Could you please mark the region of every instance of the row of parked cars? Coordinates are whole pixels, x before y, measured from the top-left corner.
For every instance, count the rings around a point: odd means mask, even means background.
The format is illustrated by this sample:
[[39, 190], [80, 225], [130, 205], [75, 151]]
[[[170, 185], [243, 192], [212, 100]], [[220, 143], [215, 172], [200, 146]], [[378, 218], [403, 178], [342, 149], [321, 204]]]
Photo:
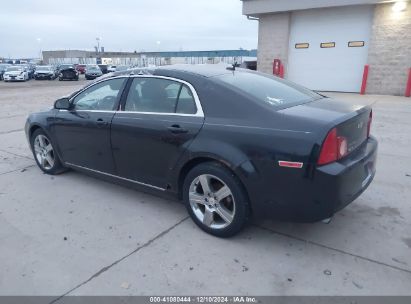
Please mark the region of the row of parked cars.
[[32, 79], [40, 80], [44, 79], [53, 80], [57, 78], [61, 81], [64, 80], [79, 80], [79, 75], [84, 74], [86, 79], [89, 80], [97, 78], [106, 73], [127, 70], [127, 66], [104, 65], [88, 64], [90, 65], [72, 64], [62, 64], [54, 66], [52, 65], [40, 65], [36, 66], [28, 64], [10, 65], [12, 64], [0, 64], [0, 80], [9, 81], [26, 81]]
[[[131, 67], [124, 65], [112, 65], [98, 64], [98, 66], [103, 74], [104, 74], [112, 72], [121, 71], [129, 69]], [[77, 71], [82, 74], [86, 74], [86, 70], [88, 65], [82, 64], [78, 64], [74, 65]]]
[[0, 80], [10, 81], [9, 80], [25, 81], [30, 79], [33, 78], [34, 72], [35, 69], [33, 65], [27, 64], [12, 65], [10, 64], [0, 64]]

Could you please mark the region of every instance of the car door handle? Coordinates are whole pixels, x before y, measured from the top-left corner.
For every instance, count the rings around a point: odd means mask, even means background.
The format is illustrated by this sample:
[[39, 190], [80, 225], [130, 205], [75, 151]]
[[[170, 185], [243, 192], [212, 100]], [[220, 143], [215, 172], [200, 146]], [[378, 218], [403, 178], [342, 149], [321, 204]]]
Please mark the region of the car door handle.
[[104, 126], [108, 125], [108, 122], [100, 118], [96, 120], [96, 124], [99, 126]]
[[189, 132], [188, 131], [188, 130], [181, 127], [180, 125], [175, 124], [173, 125], [168, 127], [168, 129], [171, 133], [176, 134], [180, 134]]

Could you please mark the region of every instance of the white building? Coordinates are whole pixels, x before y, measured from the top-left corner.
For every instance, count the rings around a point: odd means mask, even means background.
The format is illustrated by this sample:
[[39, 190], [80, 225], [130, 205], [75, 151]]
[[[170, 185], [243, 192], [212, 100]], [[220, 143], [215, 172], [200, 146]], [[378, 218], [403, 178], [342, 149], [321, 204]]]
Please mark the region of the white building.
[[366, 93], [404, 95], [411, 62], [411, 3], [406, 1], [348, 0], [243, 0], [243, 14], [259, 22], [258, 43], [258, 70], [268, 73], [273, 73], [273, 59], [279, 59], [284, 67], [285, 78], [315, 90], [353, 92], [360, 92], [365, 65], [369, 65], [369, 72]]

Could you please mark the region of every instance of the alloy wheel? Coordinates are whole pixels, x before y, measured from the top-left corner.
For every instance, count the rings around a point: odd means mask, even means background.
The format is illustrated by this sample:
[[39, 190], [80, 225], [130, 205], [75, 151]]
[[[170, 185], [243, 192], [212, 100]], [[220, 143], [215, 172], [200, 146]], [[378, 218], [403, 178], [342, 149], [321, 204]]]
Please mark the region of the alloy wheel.
[[234, 197], [229, 187], [220, 179], [213, 175], [207, 174], [202, 174], [193, 180], [189, 188], [189, 200], [191, 208], [198, 220], [206, 226], [213, 229], [221, 229], [226, 227], [232, 223], [235, 213], [235, 202]]
[[51, 143], [49, 139], [45, 136], [41, 134], [38, 134], [34, 140], [34, 150], [36, 158], [38, 162], [41, 166], [43, 169], [48, 170], [52, 169], [55, 163], [55, 157], [53, 148]]

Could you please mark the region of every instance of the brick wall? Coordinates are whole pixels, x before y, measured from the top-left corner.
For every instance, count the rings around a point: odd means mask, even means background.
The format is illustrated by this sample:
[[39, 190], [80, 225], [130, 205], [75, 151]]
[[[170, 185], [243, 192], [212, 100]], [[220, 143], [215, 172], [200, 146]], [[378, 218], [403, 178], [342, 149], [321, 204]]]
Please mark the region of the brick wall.
[[285, 66], [287, 66], [290, 20], [290, 13], [281, 13], [279, 14], [262, 15], [259, 19], [258, 48], [258, 53], [257, 57], [258, 65], [258, 71], [272, 74], [273, 58], [280, 58]]
[[368, 60], [370, 67], [367, 89], [367, 93], [377, 94], [398, 95], [404, 95], [408, 71], [411, 66], [411, 2], [409, 2], [406, 11], [396, 13], [392, 11], [392, 3], [376, 5], [371, 35]]

